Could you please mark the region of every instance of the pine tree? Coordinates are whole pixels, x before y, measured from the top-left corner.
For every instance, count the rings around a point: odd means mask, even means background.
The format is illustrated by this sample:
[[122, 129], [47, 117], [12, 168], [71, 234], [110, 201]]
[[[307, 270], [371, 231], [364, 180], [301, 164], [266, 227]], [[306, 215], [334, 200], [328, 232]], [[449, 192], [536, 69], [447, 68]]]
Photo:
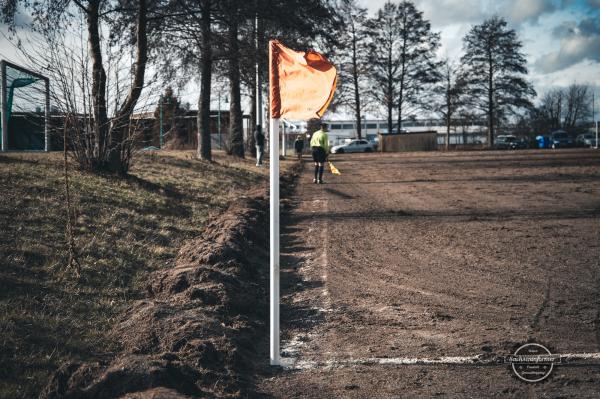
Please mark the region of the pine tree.
[[531, 84], [524, 79], [527, 72], [525, 55], [521, 52], [522, 43], [518, 40], [515, 30], [507, 28], [507, 22], [502, 18], [496, 16], [485, 21], [480, 25], [473, 26], [463, 40], [463, 45], [465, 53], [461, 60], [466, 69], [467, 88], [469, 94], [473, 100], [473, 105], [488, 117], [488, 146], [493, 146], [494, 140], [494, 130], [499, 120], [512, 112], [517, 108], [532, 107], [530, 99], [536, 94]]

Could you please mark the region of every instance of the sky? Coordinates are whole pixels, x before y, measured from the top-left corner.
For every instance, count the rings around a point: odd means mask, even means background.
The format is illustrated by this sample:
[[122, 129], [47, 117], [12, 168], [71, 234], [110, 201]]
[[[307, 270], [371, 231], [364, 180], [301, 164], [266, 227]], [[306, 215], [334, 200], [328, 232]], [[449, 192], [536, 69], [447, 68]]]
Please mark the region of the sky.
[[[564, 87], [572, 83], [584, 83], [592, 85], [596, 94], [596, 115], [600, 117], [600, 0], [414, 0], [416, 7], [424, 13], [424, 17], [431, 22], [432, 29], [441, 33], [440, 57], [459, 59], [462, 54], [462, 39], [472, 26], [481, 23], [487, 18], [496, 15], [506, 18], [510, 28], [515, 29], [523, 45], [522, 49], [528, 61], [528, 78], [533, 84], [538, 94], [538, 98], [551, 88]], [[197, 102], [198, 85], [190, 84], [181, 94], [182, 100], [190, 102], [194, 109]], [[18, 62], [10, 45], [4, 38], [0, 37], [0, 58], [6, 57]], [[369, 10], [372, 16], [387, 0], [358, 0], [359, 4]], [[226, 108], [226, 90], [224, 88], [221, 107]], [[0, 27], [0, 32], [6, 30]]]
[[[596, 116], [600, 109], [600, 0], [414, 0], [416, 7], [424, 13], [424, 18], [430, 21], [433, 30], [441, 33], [441, 47], [438, 55], [457, 60], [462, 54], [462, 39], [472, 26], [482, 23], [486, 19], [494, 15], [504, 17], [511, 28], [515, 30], [523, 45], [522, 49], [528, 61], [528, 78], [533, 84], [539, 96], [554, 87], [564, 87], [574, 82], [593, 85], [596, 93]], [[359, 0], [359, 4], [373, 14], [382, 7], [386, 0]]]

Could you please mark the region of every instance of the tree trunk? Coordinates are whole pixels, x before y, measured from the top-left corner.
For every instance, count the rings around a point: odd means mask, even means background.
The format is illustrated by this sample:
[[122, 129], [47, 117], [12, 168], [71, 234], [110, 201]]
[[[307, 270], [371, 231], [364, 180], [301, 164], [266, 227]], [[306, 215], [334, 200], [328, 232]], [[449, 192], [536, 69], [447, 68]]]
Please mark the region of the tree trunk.
[[494, 103], [493, 74], [493, 69], [491, 61], [491, 55], [489, 55], [490, 62], [489, 63], [489, 68], [488, 91], [488, 147], [492, 148], [494, 144], [494, 114], [495, 110]]
[[453, 94], [451, 91], [451, 82], [450, 71], [448, 70], [447, 78], [446, 93], [446, 144], [446, 149], [448, 152], [449, 148], [450, 131], [452, 116], [452, 110], [451, 95]]
[[260, 69], [258, 64], [259, 60], [259, 54], [260, 50], [258, 34], [258, 18], [256, 18], [253, 30], [253, 36], [255, 40], [255, 48], [253, 53], [254, 57], [253, 58], [255, 70], [255, 74], [252, 74], [251, 83], [249, 88], [250, 100], [250, 126], [252, 130], [248, 132], [246, 152], [247, 151], [251, 156], [255, 148], [254, 130], [257, 129], [258, 122], [257, 105], [257, 90], [259, 79], [259, 75]]
[[[257, 100], [256, 95], [255, 84], [254, 91], [251, 87], [250, 92], [250, 126], [255, 130], [257, 126], [257, 113], [256, 106]], [[248, 133], [247, 144], [247, 150], [251, 156], [252, 152], [255, 147], [255, 141], [253, 131]]]
[[94, 129], [94, 135], [95, 139], [94, 150], [95, 165], [89, 165], [93, 168], [100, 168], [104, 167], [106, 147], [109, 127], [106, 106], [106, 74], [103, 65], [102, 52], [100, 44], [99, 25], [99, 0], [89, 1], [89, 6], [87, 12], [87, 20], [88, 38], [92, 62], [92, 93]]
[[120, 175], [126, 175], [129, 168], [131, 156], [131, 145], [126, 134], [129, 128], [130, 118], [132, 114], [143, 89], [145, 77], [145, 71], [148, 58], [147, 33], [147, 5], [146, 0], [139, 0], [139, 4], [136, 19], [136, 58], [134, 66], [133, 81], [128, 94], [124, 102], [115, 116], [111, 133], [111, 138], [109, 160], [109, 170]]
[[392, 134], [393, 133], [392, 129], [393, 129], [392, 115], [393, 111], [393, 102], [390, 100], [389, 100], [387, 105], [388, 107], [387, 114], [388, 134]]
[[404, 101], [404, 70], [401, 75], [399, 91], [398, 105], [397, 126], [397, 133], [400, 133], [402, 128], [403, 103]]
[[229, 154], [242, 158], [244, 157], [243, 128], [243, 117], [241, 107], [241, 97], [240, 82], [239, 59], [238, 22], [236, 16], [231, 15], [228, 28], [228, 37], [230, 54], [229, 55], [229, 68], [228, 72], [230, 87], [230, 103], [229, 140]]
[[445, 142], [446, 151], [450, 150], [449, 149], [450, 128], [451, 122], [450, 115], [448, 115], [446, 119], [446, 144]]
[[391, 46], [388, 50], [388, 58], [387, 62], [388, 66], [387, 97], [387, 110], [388, 134], [392, 134], [392, 116], [394, 103], [393, 98], [393, 76], [392, 69], [393, 71], [392, 56], [392, 51]]
[[352, 53], [353, 71], [354, 97], [354, 103], [356, 124], [357, 138], [362, 140], [362, 128], [361, 107], [359, 85], [358, 73], [357, 56], [357, 50], [356, 48], [357, 40], [355, 32], [352, 41], [352, 47], [353, 55]]
[[[406, 51], [407, 41], [408, 40], [405, 28], [404, 31], [402, 41], [402, 50], [401, 57], [402, 55], [401, 68], [401, 73], [399, 85], [399, 92], [397, 124], [397, 133], [400, 133], [402, 129], [402, 124], [403, 108], [405, 87], [406, 67], [406, 59], [407, 55]], [[406, 26], [406, 13], [404, 13], [403, 20], [403, 26]]]
[[400, 133], [402, 128], [402, 118], [403, 98], [403, 89], [402, 84], [401, 82], [400, 88], [398, 104], [397, 128], [397, 133]]
[[201, 15], [201, 31], [202, 35], [201, 52], [201, 87], [198, 105], [199, 110], [197, 118], [198, 130], [198, 138], [197, 155], [201, 160], [212, 161], [211, 142], [210, 115], [211, 85], [212, 71], [211, 25], [211, 0], [203, 0], [201, 4], [202, 8]]

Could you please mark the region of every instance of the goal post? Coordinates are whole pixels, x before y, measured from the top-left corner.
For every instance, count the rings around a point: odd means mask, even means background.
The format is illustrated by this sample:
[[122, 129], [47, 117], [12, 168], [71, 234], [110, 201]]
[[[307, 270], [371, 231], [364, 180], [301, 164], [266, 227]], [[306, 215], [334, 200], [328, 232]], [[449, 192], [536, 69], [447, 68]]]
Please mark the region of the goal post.
[[43, 99], [38, 98], [40, 109], [43, 104], [44, 113], [43, 120], [43, 151], [50, 151], [50, 95], [49, 78], [26, 68], [5, 60], [0, 60], [0, 150], [5, 151], [10, 150], [9, 135], [9, 123], [14, 110], [15, 93], [19, 94], [21, 89], [34, 87], [30, 90], [34, 93], [29, 93], [23, 100], [29, 106], [34, 105], [35, 96], [35, 92], [43, 91]]

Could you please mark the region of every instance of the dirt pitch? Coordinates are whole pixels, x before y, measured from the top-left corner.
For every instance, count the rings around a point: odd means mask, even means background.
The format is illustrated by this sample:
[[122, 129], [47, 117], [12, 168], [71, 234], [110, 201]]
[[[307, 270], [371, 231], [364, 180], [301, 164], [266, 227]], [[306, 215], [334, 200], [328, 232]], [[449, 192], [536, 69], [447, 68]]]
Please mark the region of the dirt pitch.
[[266, 370], [259, 387], [263, 395], [283, 398], [484, 397], [597, 397], [600, 390], [600, 361], [589, 361], [582, 367], [566, 364], [556, 367], [551, 377], [543, 383], [526, 384], [512, 375], [506, 364], [470, 365], [410, 365], [378, 364], [388, 359], [434, 359], [444, 356], [477, 356], [484, 360], [511, 354], [515, 346], [530, 339], [546, 344], [555, 353], [600, 353], [600, 152], [591, 150], [378, 154], [333, 156], [342, 176], [327, 175], [327, 185], [312, 185], [312, 166], [308, 163], [293, 200], [295, 208], [285, 221], [282, 240], [282, 351], [289, 368], [282, 371]]

